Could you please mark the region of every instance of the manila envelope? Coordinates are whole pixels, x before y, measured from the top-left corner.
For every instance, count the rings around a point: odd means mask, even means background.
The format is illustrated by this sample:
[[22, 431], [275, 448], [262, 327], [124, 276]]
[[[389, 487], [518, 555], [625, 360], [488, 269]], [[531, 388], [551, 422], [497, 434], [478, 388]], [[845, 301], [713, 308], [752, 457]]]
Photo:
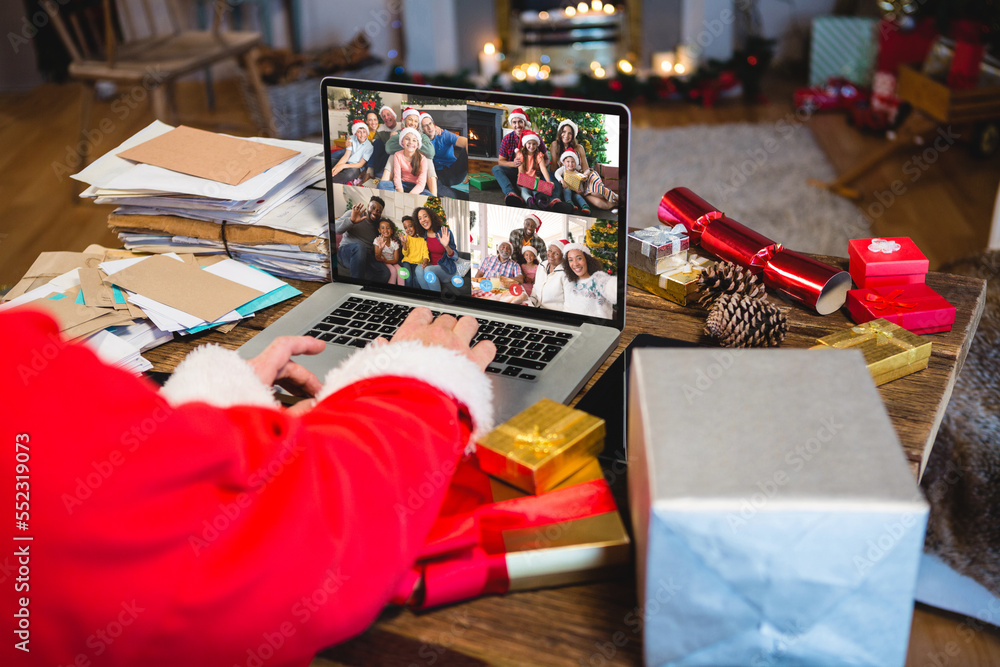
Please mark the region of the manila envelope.
[[117, 154], [119, 157], [198, 177], [233, 185], [237, 185], [295, 156], [299, 152], [290, 149], [218, 134], [181, 125], [163, 134]]
[[4, 301], [9, 301], [35, 288], [40, 287], [54, 278], [75, 268], [86, 266], [88, 259], [99, 258], [99, 256], [87, 253], [60, 251], [53, 252], [43, 252], [39, 255], [19, 282], [12, 287], [3, 298]]
[[40, 308], [49, 314], [57, 321], [60, 331], [65, 331], [99, 318], [115, 311], [107, 309], [94, 307], [76, 303], [77, 296], [80, 292], [80, 288], [74, 288], [63, 293], [55, 294], [45, 298], [35, 300], [21, 307], [29, 307]]
[[106, 284], [102, 281], [107, 277], [98, 268], [80, 268], [78, 272], [86, 305], [107, 308], [114, 308], [115, 304], [112, 291], [110, 284]]
[[262, 295], [262, 292], [215, 275], [182, 261], [163, 256], [153, 256], [111, 275], [108, 280], [120, 287], [211, 322], [242, 305]]

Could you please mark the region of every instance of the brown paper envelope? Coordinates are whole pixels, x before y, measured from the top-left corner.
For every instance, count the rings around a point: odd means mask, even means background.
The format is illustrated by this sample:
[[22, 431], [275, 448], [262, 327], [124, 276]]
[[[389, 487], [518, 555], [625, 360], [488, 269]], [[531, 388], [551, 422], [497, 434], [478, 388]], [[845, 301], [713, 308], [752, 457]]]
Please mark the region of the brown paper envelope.
[[129, 316], [134, 319], [149, 319], [143, 310], [134, 304], [126, 301], [126, 305]]
[[35, 279], [27, 278], [23, 278], [4, 294], [0, 298], [0, 302], [4, 302], [12, 300], [20, 296], [29, 291]]
[[203, 319], [207, 322], [211, 322], [240, 306], [262, 295], [260, 291], [247, 287], [174, 259], [163, 256], [152, 256], [110, 276], [109, 280], [118, 286]]
[[159, 136], [117, 154], [121, 158], [157, 166], [174, 171], [231, 185], [237, 185], [295, 156], [299, 152], [290, 149], [226, 136], [181, 125]]
[[59, 325], [60, 330], [64, 331], [88, 322], [109, 313], [115, 312], [107, 309], [93, 307], [76, 303], [76, 299], [80, 289], [74, 288], [63, 293], [51, 296], [60, 298], [53, 298], [49, 297], [35, 300], [26, 305], [26, 307], [37, 307], [47, 312], [55, 318]]
[[112, 311], [97, 318], [62, 331], [63, 336], [69, 340], [73, 340], [89, 336], [103, 329], [115, 326], [131, 324], [135, 321], [128, 314], [124, 314]]
[[76, 268], [86, 266], [87, 259], [96, 256], [84, 253], [76, 252], [56, 251], [58, 252], [41, 252], [26, 273], [23, 278], [55, 277]]
[[88, 253], [57, 251], [58, 252], [41, 252], [19, 282], [5, 294], [2, 301], [9, 301], [49, 282], [53, 278], [76, 268], [85, 266], [88, 259], [96, 256]]
[[105, 308], [114, 308], [114, 301], [111, 287], [102, 281], [106, 277], [98, 268], [81, 268], [78, 271], [86, 305]]
[[136, 258], [141, 257], [148, 256], [148, 253], [134, 253], [130, 251], [122, 249], [109, 249], [104, 254], [102, 262], [107, 262], [122, 259]]

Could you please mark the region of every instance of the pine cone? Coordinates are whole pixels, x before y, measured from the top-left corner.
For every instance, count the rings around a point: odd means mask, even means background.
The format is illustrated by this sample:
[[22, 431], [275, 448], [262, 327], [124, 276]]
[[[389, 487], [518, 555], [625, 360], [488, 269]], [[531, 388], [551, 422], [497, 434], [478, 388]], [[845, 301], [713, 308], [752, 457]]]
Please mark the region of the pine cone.
[[704, 332], [711, 337], [718, 339], [722, 347], [772, 347], [780, 345], [786, 335], [788, 327], [787, 318], [778, 307], [764, 300], [738, 294], [724, 294], [715, 301], [707, 317]]
[[742, 294], [754, 299], [766, 300], [766, 290], [760, 279], [750, 271], [728, 261], [723, 261], [703, 271], [699, 277], [699, 287], [702, 292], [699, 303], [706, 307], [724, 294]]

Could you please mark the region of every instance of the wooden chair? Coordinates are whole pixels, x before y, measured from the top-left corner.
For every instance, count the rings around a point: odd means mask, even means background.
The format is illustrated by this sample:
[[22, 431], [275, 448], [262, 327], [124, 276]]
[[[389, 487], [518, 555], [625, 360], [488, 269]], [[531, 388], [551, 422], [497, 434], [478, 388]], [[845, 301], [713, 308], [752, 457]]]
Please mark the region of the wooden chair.
[[[260, 32], [221, 30], [227, 0], [216, 0], [213, 25], [210, 30], [186, 30], [181, 28], [180, 13], [175, 0], [155, 3], [154, 7], [166, 8], [167, 20], [158, 20], [148, 0], [102, 0], [99, 7], [94, 3], [77, 11], [61, 8], [52, 0], [41, 0], [70, 56], [69, 76], [88, 85], [81, 115], [80, 140], [78, 147], [82, 167], [87, 161], [87, 133], [90, 129], [92, 108], [98, 80], [140, 87], [148, 92], [155, 118], [171, 124], [177, 124], [177, 111], [173, 85], [179, 77], [201, 70], [209, 71], [210, 66], [232, 58], [243, 65], [262, 112], [263, 123], [259, 130], [264, 135], [275, 136], [274, 126], [267, 94], [256, 65], [257, 51], [262, 39]], [[160, 23], [170, 23], [168, 31]]]

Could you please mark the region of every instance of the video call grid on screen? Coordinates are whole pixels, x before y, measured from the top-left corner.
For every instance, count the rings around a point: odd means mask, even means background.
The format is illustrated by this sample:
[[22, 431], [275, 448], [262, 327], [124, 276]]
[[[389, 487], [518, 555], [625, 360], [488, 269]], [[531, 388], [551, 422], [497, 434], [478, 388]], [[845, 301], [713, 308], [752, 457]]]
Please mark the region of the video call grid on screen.
[[[336, 276], [340, 280], [408, 292], [435, 292], [453, 300], [471, 299], [513, 311], [526, 307], [605, 320], [619, 318], [618, 305], [574, 310], [563, 303], [546, 303], [545, 290], [535, 291], [539, 272], [546, 273], [549, 246], [563, 247], [566, 242], [585, 243], [596, 256], [602, 250], [596, 238], [610, 238], [623, 245], [626, 231], [618, 226], [618, 217], [625, 218], [624, 183], [616, 174], [628, 148], [617, 115], [572, 109], [580, 101], [539, 98], [536, 106], [469, 99], [476, 91], [447, 91], [466, 95], [462, 97], [429, 96], [388, 90], [378, 83], [379, 88], [325, 86], [327, 136], [331, 138], [327, 158], [333, 182], [329, 198], [334, 221], [356, 204], [368, 207], [374, 196], [385, 203], [370, 234], [388, 234], [400, 250], [372, 243], [363, 262], [350, 240], [336, 233]], [[431, 236], [443, 211], [446, 233], [453, 238], [455, 263], [436, 269], [404, 261], [405, 236], [427, 234], [420, 222], [429, 219]], [[535, 173], [526, 176], [551, 183], [551, 194], [517, 184], [518, 167], [499, 174], [495, 168], [519, 141], [508, 136], [517, 131], [523, 139], [529, 129], [539, 137], [537, 153], [513, 151], [536, 161]], [[532, 225], [539, 240], [536, 263], [519, 245]], [[624, 304], [624, 275], [616, 265], [618, 304]], [[556, 142], [557, 132], [574, 141], [569, 147], [578, 158], [566, 159], [566, 145]], [[569, 170], [577, 174], [576, 192], [565, 175]], [[594, 259], [587, 268], [609, 273]], [[509, 250], [513, 261], [502, 261], [499, 252]], [[602, 253], [614, 263], [615, 254], [609, 249]], [[555, 151], [561, 151], [562, 163], [552, 158]], [[384, 263], [374, 257], [383, 251]], [[507, 175], [506, 188], [498, 183]]]

